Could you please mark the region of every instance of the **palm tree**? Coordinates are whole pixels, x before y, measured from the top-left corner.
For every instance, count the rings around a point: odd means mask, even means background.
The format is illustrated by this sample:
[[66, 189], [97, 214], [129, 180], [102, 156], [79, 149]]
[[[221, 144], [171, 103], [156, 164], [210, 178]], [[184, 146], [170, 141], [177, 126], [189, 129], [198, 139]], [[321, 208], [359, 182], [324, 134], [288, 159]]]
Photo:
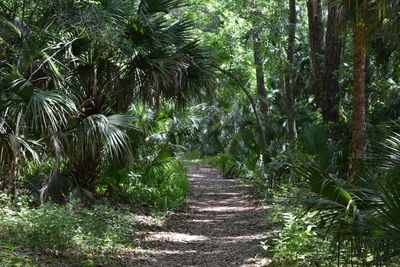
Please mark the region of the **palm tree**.
[[[306, 180], [307, 184], [306, 188], [312, 192], [313, 196], [301, 200], [307, 204], [310, 210], [318, 210], [323, 216], [318, 215], [321, 224], [339, 245], [337, 249], [343, 248], [348, 240], [352, 245], [349, 250], [354, 250], [361, 263], [367, 264], [368, 253], [372, 253], [374, 257], [373, 262], [390, 263], [393, 259], [397, 260], [400, 254], [400, 220], [399, 216], [400, 198], [399, 168], [400, 164], [400, 134], [392, 132], [382, 140], [370, 140], [374, 145], [371, 153], [363, 160], [366, 169], [358, 180], [351, 182], [340, 177], [340, 171], [328, 171], [320, 164], [315, 163], [311, 160], [296, 168], [297, 174]], [[344, 255], [338, 254], [339, 258]]]
[[384, 17], [387, 1], [385, 0], [374, 1], [366, 0], [355, 0], [349, 1], [345, 0], [340, 3], [345, 10], [352, 28], [353, 58], [353, 83], [352, 100], [353, 104], [352, 121], [352, 130], [350, 164], [350, 174], [354, 179], [357, 166], [357, 160], [365, 154], [366, 146], [366, 126], [365, 93], [365, 63], [367, 43], [381, 24]]
[[[71, 62], [75, 67], [71, 67], [72, 72], [68, 79], [71, 92], [79, 98], [81, 116], [73, 125], [71, 130], [72, 144], [69, 154], [73, 174], [79, 186], [93, 192], [98, 175], [97, 170], [104, 153], [113, 157], [127, 157], [129, 153], [129, 142], [128, 137], [123, 130], [132, 126], [130, 117], [120, 112], [126, 112], [135, 98], [135, 94], [139, 95], [143, 101], [148, 102], [158, 107], [162, 98], [173, 98], [179, 105], [183, 105], [190, 91], [201, 94], [200, 88], [208, 84], [207, 65], [205, 50], [200, 47], [197, 41], [191, 38], [190, 32], [191, 22], [185, 19], [179, 20], [171, 24], [167, 19], [166, 14], [177, 5], [178, 1], [141, 1], [137, 13], [126, 18], [126, 23], [120, 22], [125, 29], [123, 38], [131, 44], [127, 50], [121, 53], [117, 47], [110, 49], [88, 38], [85, 50], [81, 50], [79, 54], [73, 54]], [[75, 45], [81, 47], [80, 40]]]
[[[16, 19], [26, 32], [16, 45], [20, 54], [10, 71], [6, 67], [1, 77], [2, 92], [11, 92], [25, 102], [27, 107], [12, 115], [16, 118], [22, 117], [41, 129], [41, 134], [37, 137], [48, 141], [49, 153], [56, 159], [55, 167], [43, 191], [43, 196], [59, 172], [62, 160], [66, 162], [66, 171], [72, 176], [79, 187], [87, 191], [93, 191], [97, 178], [99, 165], [110, 159], [124, 160], [129, 157], [131, 144], [126, 131], [132, 124], [132, 116], [126, 115], [133, 100], [139, 99], [157, 106], [162, 98], [173, 99], [182, 107], [189, 95], [202, 96], [209, 82], [207, 53], [191, 35], [191, 22], [185, 19], [175, 19], [168, 14], [178, 6], [179, 1], [174, 0], [140, 1], [138, 6], [134, 0], [79, 2], [69, 0], [62, 0], [62, 4], [51, 1], [38, 5], [32, 2], [28, 10], [41, 10], [28, 17], [29, 25], [26, 16], [18, 15]], [[9, 107], [14, 107], [10, 104], [1, 106], [1, 111], [11, 115]], [[5, 103], [10, 100], [10, 93], [4, 93], [2, 99]], [[2, 132], [12, 128], [2, 122]], [[24, 124], [26, 131], [33, 131], [33, 126]], [[26, 46], [26, 40], [32, 41], [32, 47]]]
[[59, 92], [49, 91], [43, 88], [43, 80], [49, 78], [44, 70], [39, 79], [32, 78], [32, 74], [49, 65], [50, 60], [44, 59], [40, 66], [34, 63], [30, 64], [24, 69], [11, 65], [1, 70], [0, 75], [0, 112], [1, 116], [0, 125], [0, 172], [4, 178], [1, 186], [3, 189], [8, 188], [8, 193], [15, 194], [15, 189], [16, 177], [23, 160], [31, 158], [39, 162], [39, 154], [36, 150], [44, 150], [40, 149], [41, 145], [37, 140], [44, 136], [48, 136], [59, 131], [61, 126], [66, 125], [67, 118], [77, 115], [77, 110], [75, 104], [71, 99]]

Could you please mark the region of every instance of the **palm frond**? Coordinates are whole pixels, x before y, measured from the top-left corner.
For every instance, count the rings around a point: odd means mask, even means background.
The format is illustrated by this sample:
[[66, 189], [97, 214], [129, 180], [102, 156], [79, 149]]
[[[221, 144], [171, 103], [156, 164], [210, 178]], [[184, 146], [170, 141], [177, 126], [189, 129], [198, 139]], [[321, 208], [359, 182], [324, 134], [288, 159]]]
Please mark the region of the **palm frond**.
[[370, 205], [371, 209], [367, 218], [367, 222], [369, 226], [371, 234], [367, 237], [376, 256], [377, 261], [386, 261], [400, 256], [400, 183], [399, 179], [400, 153], [400, 135], [395, 132], [391, 132], [384, 140], [375, 145], [375, 152], [367, 159], [373, 162], [371, 166], [373, 170], [368, 178], [370, 190], [373, 192], [369, 195], [373, 197]]
[[345, 209], [346, 213], [350, 214], [351, 217], [358, 212], [355, 201], [351, 195], [346, 187], [346, 182], [337, 178], [332, 177], [332, 176], [320, 168], [317, 164], [310, 160], [309, 162], [300, 166], [296, 168], [295, 172], [308, 182], [309, 189], [318, 196], [319, 196], [323, 199], [336, 202]]
[[106, 156], [112, 159], [119, 159], [130, 156], [130, 151], [129, 138], [126, 133], [125, 130], [133, 127], [132, 123], [133, 119], [131, 116], [127, 115], [118, 114], [107, 117], [103, 115], [98, 114], [96, 115], [92, 115], [85, 118], [81, 121], [79, 127], [73, 131], [75, 132], [73, 139], [72, 146], [73, 151], [76, 151], [79, 158], [83, 159], [85, 154], [90, 154], [95, 155], [99, 150], [104, 152]]
[[396, 179], [388, 185], [383, 186], [377, 193], [379, 197], [375, 204], [373, 216], [369, 217], [367, 221], [371, 230], [371, 235], [367, 238], [370, 243], [378, 261], [392, 259], [400, 256], [400, 182]]
[[178, 0], [141, 0], [139, 7], [139, 11], [144, 13], [145, 14], [156, 13], [160, 12], [169, 13], [172, 9], [177, 7], [180, 1]]
[[32, 126], [37, 129], [41, 129], [44, 133], [49, 128], [55, 132], [62, 126], [66, 125], [68, 118], [78, 115], [77, 109], [74, 102], [68, 98], [56, 92], [50, 91], [43, 91], [35, 90], [27, 105], [25, 113], [27, 120], [31, 122]]

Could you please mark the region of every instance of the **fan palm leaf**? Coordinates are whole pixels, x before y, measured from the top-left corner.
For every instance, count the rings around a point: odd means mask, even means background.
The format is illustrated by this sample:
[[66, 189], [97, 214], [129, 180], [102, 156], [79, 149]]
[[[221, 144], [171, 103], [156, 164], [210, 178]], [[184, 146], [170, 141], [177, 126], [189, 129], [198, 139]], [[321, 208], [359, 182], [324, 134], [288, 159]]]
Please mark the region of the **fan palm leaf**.
[[370, 240], [375, 252], [378, 256], [377, 259], [388, 259], [400, 256], [400, 184], [397, 178], [396, 181], [389, 186], [384, 187], [380, 193], [381, 199], [380, 205], [378, 205], [375, 209], [377, 216], [371, 217], [375, 219], [368, 222], [373, 226], [373, 236]]
[[70, 155], [76, 155], [78, 159], [85, 160], [85, 155], [89, 154], [95, 156], [99, 149], [105, 153], [105, 155], [111, 159], [120, 159], [129, 156], [130, 153], [129, 148], [129, 139], [124, 130], [133, 127], [132, 123], [133, 117], [129, 115], [117, 114], [106, 117], [106, 116], [99, 114], [92, 115], [85, 118], [80, 122], [78, 126], [71, 131], [72, 138]]

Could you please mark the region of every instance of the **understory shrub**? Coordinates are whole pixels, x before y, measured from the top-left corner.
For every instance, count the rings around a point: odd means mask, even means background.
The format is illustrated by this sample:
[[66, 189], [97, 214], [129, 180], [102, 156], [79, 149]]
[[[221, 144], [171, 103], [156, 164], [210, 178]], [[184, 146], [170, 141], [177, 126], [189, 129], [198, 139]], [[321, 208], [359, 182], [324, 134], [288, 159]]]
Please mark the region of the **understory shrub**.
[[[36, 208], [30, 206], [22, 197], [13, 204], [4, 205], [0, 209], [0, 257], [0, 266], [48, 266], [56, 262], [71, 266], [90, 266], [98, 264], [110, 266], [116, 262], [124, 262], [122, 248], [128, 248], [132, 246], [134, 232], [138, 229], [133, 219], [133, 214], [127, 210], [121, 209], [117, 210], [109, 206], [103, 205], [96, 205], [89, 209], [82, 206], [79, 201], [72, 201], [65, 206], [49, 203]], [[3, 202], [6, 197], [2, 196]]]
[[126, 186], [126, 193], [131, 203], [147, 207], [163, 209], [177, 209], [182, 207], [188, 187], [188, 183], [186, 169], [180, 161], [176, 159], [172, 159], [159, 166], [152, 166], [147, 171], [147, 175], [139, 174], [132, 172], [128, 172], [128, 183]]
[[269, 209], [268, 216], [276, 226], [272, 235], [263, 241], [262, 245], [268, 255], [273, 261], [272, 266], [334, 266], [335, 256], [331, 248], [331, 244], [326, 237], [326, 234], [319, 230], [316, 219], [317, 212], [311, 213], [307, 213], [305, 208], [300, 205], [295, 199], [300, 196], [304, 196], [308, 192], [291, 187], [283, 186], [278, 189], [270, 190], [268, 195], [273, 196], [274, 201], [271, 208]]
[[141, 164], [137, 164], [127, 167], [121, 169], [117, 172], [106, 172], [100, 180], [99, 191], [101, 193], [109, 192], [111, 198], [118, 202], [122, 202], [138, 206], [147, 207], [165, 210], [172, 210], [181, 208], [184, 202], [188, 188], [188, 183], [186, 169], [178, 158], [167, 156], [164, 158], [159, 158], [151, 160], [143, 160]]

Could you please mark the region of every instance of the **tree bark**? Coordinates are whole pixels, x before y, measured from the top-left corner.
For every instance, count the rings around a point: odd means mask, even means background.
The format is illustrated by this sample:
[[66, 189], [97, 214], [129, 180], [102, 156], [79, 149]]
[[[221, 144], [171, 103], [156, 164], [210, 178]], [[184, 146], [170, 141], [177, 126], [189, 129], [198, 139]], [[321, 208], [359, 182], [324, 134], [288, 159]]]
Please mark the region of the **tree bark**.
[[75, 175], [78, 186], [87, 190], [90, 192], [94, 192], [98, 176], [98, 172], [97, 172], [99, 161], [99, 153], [88, 153], [79, 163], [75, 165]]
[[364, 155], [366, 148], [366, 128], [365, 95], [365, 69], [366, 47], [366, 43], [363, 34], [365, 27], [363, 22], [357, 19], [353, 23], [353, 80], [352, 105], [353, 105], [352, 118], [352, 135], [351, 142], [350, 165], [350, 174], [353, 180], [358, 167], [357, 165], [358, 159]]
[[323, 108], [323, 65], [322, 60], [324, 53], [324, 31], [322, 19], [322, 7], [321, 0], [308, 0], [307, 3], [308, 14], [309, 28], [309, 35], [311, 51], [312, 83], [312, 87], [314, 91], [315, 96], [315, 100], [317, 108]]
[[261, 50], [262, 50], [260, 37], [260, 33], [257, 25], [253, 25], [253, 47], [254, 61], [256, 72], [257, 88], [257, 92], [259, 103], [260, 110], [263, 116], [263, 125], [265, 126], [269, 119], [269, 113], [268, 109], [267, 96], [265, 87], [264, 74], [263, 59]]
[[296, 125], [295, 121], [294, 108], [293, 87], [294, 85], [292, 77], [293, 77], [294, 50], [295, 42], [296, 25], [297, 21], [296, 6], [296, 0], [290, 0], [289, 5], [289, 19], [288, 44], [287, 57], [288, 61], [286, 70], [285, 81], [286, 106], [287, 110], [288, 122], [288, 128], [290, 144], [291, 142], [293, 145], [297, 137]]
[[340, 19], [337, 5], [334, 5], [332, 0], [329, 2], [328, 13], [328, 18], [326, 35], [325, 60], [324, 68], [325, 70], [323, 82], [324, 99], [323, 110], [323, 118], [325, 122], [331, 122], [336, 123], [339, 119], [339, 95], [340, 87], [337, 75], [337, 72], [340, 66], [341, 56], [341, 44], [340, 31], [339, 29]]
[[371, 104], [371, 98], [370, 85], [372, 77], [371, 60], [368, 54], [367, 54], [365, 58], [365, 122], [369, 121], [368, 120], [369, 115], [369, 111]]

